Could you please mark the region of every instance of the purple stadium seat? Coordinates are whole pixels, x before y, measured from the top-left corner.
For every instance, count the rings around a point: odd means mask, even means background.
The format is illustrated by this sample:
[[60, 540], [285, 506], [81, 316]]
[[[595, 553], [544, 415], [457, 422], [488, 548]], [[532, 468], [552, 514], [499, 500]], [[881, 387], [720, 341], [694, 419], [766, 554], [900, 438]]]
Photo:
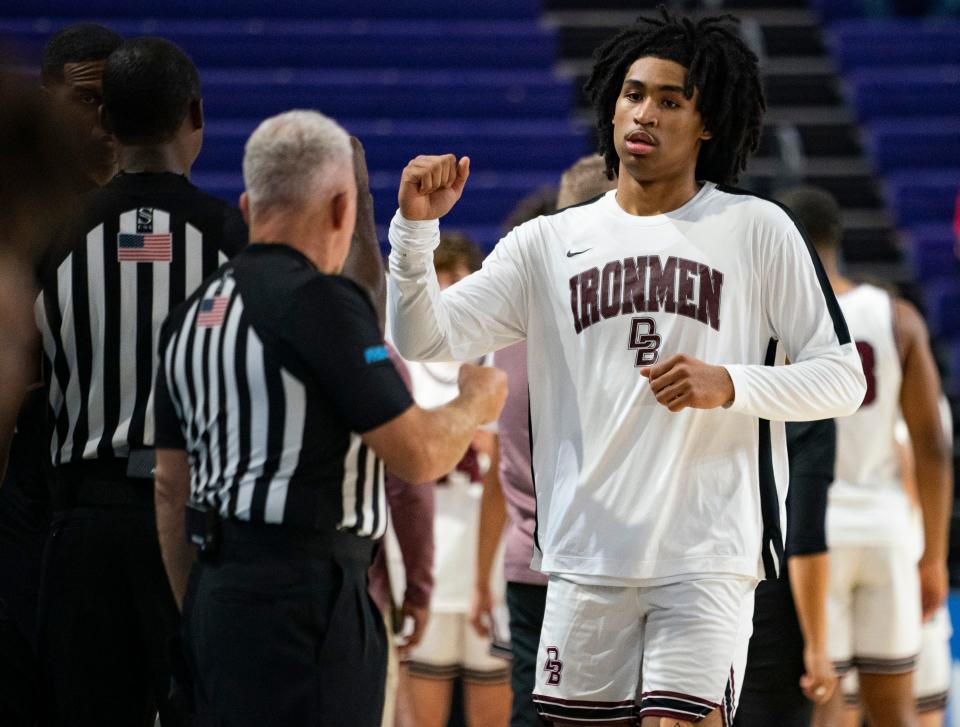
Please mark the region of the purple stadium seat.
[[863, 68], [851, 71], [846, 77], [852, 96], [852, 100], [861, 120], [866, 121], [892, 116], [925, 118], [934, 115], [960, 115], [960, 65], [944, 65], [940, 66], [926, 66]]
[[339, 70], [317, 71], [283, 69], [201, 70], [205, 110], [212, 116], [223, 118], [248, 116], [263, 117], [293, 108], [316, 108], [336, 117], [411, 118], [516, 118], [549, 114], [552, 118], [568, 119], [572, 111], [573, 94], [569, 82], [558, 79], [547, 69], [519, 70]]
[[948, 376], [944, 382], [946, 388], [948, 393], [953, 396], [960, 396], [960, 340], [954, 339], [948, 344], [947, 351], [947, 356]]
[[[364, 142], [369, 169], [399, 174], [408, 161], [418, 154], [452, 153], [470, 156], [475, 170], [529, 171], [540, 170], [554, 170], [568, 165], [589, 151], [585, 129], [568, 121], [557, 122], [545, 119], [509, 121], [458, 121], [436, 120], [379, 121], [339, 119], [343, 126]], [[202, 172], [240, 168], [244, 143], [259, 120], [211, 121], [205, 129], [204, 146], [195, 169]]]
[[927, 322], [932, 335], [937, 336], [960, 338], [960, 277], [929, 282], [925, 287], [925, 294], [927, 313]]
[[906, 256], [921, 283], [945, 277], [960, 277], [960, 263], [955, 256], [954, 249], [955, 240], [953, 231], [949, 225], [941, 224], [923, 224], [912, 227], [905, 236]]
[[26, 3], [6, 3], [2, 14], [9, 16], [32, 17], [222, 18], [243, 17], [301, 18], [306, 17], [377, 18], [439, 18], [450, 19], [477, 18], [536, 18], [541, 10], [539, 0], [460, 0], [454, 3], [447, 0], [394, 0], [388, 3], [381, 0], [314, 0], [308, 4], [300, 0], [271, 0], [267, 14], [263, 0], [134, 0], [34, 0]]
[[[429, 67], [498, 68], [550, 67], [555, 57], [556, 33], [532, 21], [497, 20], [445, 21], [435, 19], [358, 21], [354, 20], [193, 20], [161, 19], [148, 21], [138, 20], [107, 21], [110, 26], [125, 36], [157, 34], [176, 42], [188, 52], [198, 66], [206, 68], [270, 68], [285, 67], [311, 69], [356, 68], [406, 68]], [[22, 61], [36, 65], [43, 46], [52, 29], [66, 26], [70, 20], [37, 21], [0, 19], [0, 34], [15, 38]]]
[[960, 188], [960, 167], [951, 169], [916, 169], [904, 170], [886, 175], [887, 199], [900, 225], [906, 227], [922, 223], [938, 223], [945, 224], [952, 220], [957, 193]]
[[960, 167], [960, 117], [954, 116], [909, 118], [887, 118], [875, 120], [866, 126], [867, 144], [875, 165], [880, 172], [891, 172], [899, 169], [924, 167], [939, 168], [950, 166]]
[[843, 70], [865, 67], [960, 64], [960, 20], [937, 19], [857, 20], [832, 23], [828, 35], [836, 59]]

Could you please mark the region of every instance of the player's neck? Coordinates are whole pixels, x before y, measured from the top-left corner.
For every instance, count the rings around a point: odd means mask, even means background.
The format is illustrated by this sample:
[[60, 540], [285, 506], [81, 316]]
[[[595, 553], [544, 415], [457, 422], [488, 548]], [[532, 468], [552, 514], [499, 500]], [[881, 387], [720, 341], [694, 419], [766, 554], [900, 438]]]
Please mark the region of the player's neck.
[[621, 166], [617, 187], [616, 198], [619, 205], [627, 213], [638, 216], [648, 216], [666, 213], [677, 209], [685, 204], [699, 191], [700, 187], [696, 180], [692, 169], [680, 176], [675, 176], [649, 181], [639, 181], [633, 177]]
[[172, 173], [189, 177], [192, 164], [186, 157], [179, 145], [172, 143], [156, 145], [121, 145], [118, 152], [118, 165], [121, 172], [134, 173]]
[[828, 250], [817, 249], [820, 259], [831, 286], [835, 294], [841, 295], [856, 287], [856, 283], [842, 275], [836, 253]]

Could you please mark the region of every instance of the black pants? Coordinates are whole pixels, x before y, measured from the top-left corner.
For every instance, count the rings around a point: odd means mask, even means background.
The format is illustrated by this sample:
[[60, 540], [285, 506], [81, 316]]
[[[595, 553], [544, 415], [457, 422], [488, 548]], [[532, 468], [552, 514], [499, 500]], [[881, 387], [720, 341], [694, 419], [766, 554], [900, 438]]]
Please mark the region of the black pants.
[[261, 727], [265, 725], [321, 725], [331, 727], [380, 727], [386, 670], [386, 638], [382, 619], [367, 592], [366, 573], [369, 562], [369, 550], [365, 562], [347, 557], [317, 557], [308, 543], [279, 543], [231, 542], [226, 533], [218, 555], [198, 561], [193, 570], [184, 607], [184, 641], [193, 678], [199, 722], [206, 727]]
[[536, 663], [541, 629], [544, 616], [547, 587], [513, 582], [508, 582], [506, 592], [509, 613], [512, 656], [511, 681], [513, 696], [510, 727], [537, 727], [542, 724], [532, 700], [532, 693], [535, 685]]
[[803, 657], [803, 640], [786, 573], [779, 581], [762, 581], [756, 590], [753, 632], [749, 646], [748, 659], [735, 720], [734, 727], [759, 727], [765, 725], [775, 725], [779, 727], [808, 727], [812, 717], [813, 703], [805, 698], [799, 687], [799, 681], [804, 672]]
[[43, 548], [49, 526], [50, 516], [44, 504], [33, 501], [20, 489], [17, 482], [9, 478], [0, 489], [0, 656], [0, 726], [34, 725], [38, 718], [40, 674], [35, 652], [35, 641], [37, 626], [37, 604]]
[[151, 497], [137, 504], [107, 507], [80, 506], [55, 513], [44, 557], [39, 614], [39, 653], [44, 679], [47, 724], [70, 727], [116, 725], [152, 727], [158, 708], [164, 727], [186, 724], [184, 716], [169, 704], [171, 643], [179, 629], [179, 617], [161, 560]]

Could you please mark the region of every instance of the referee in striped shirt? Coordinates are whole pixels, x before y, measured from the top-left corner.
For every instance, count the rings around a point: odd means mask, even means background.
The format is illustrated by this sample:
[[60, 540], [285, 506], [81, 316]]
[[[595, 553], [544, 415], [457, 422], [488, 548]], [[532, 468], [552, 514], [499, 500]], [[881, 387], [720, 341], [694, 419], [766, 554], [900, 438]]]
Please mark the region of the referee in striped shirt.
[[495, 419], [506, 395], [505, 377], [495, 370], [467, 365], [461, 372], [461, 396], [442, 408], [426, 411], [415, 406], [388, 357], [370, 298], [341, 274], [354, 226], [357, 193], [349, 138], [338, 125], [316, 112], [295, 111], [264, 121], [247, 142], [244, 162], [245, 192], [240, 201], [255, 241], [169, 316], [161, 336], [156, 387], [157, 525], [166, 568], [174, 591], [183, 608], [185, 641], [202, 719], [235, 727], [310, 724], [379, 727], [385, 669], [385, 629], [366, 590], [366, 569], [386, 523], [383, 465], [409, 482], [424, 482], [452, 469], [468, 447], [477, 425]]
[[203, 122], [198, 75], [191, 61], [175, 45], [154, 37], [126, 41], [108, 57], [103, 79], [103, 123], [117, 140], [120, 174], [87, 197], [84, 216], [61, 260], [54, 260], [36, 309], [42, 335], [52, 428], [49, 449], [54, 468], [53, 501], [55, 513], [41, 577], [39, 624], [39, 653], [51, 725], [152, 725], [158, 707], [164, 727], [185, 723], [185, 716], [170, 702], [171, 644], [180, 619], [163, 570], [155, 529], [152, 484], [154, 429], [152, 392], [160, 327], [165, 317], [247, 241], [246, 227], [239, 212], [193, 187], [187, 177], [201, 146]]

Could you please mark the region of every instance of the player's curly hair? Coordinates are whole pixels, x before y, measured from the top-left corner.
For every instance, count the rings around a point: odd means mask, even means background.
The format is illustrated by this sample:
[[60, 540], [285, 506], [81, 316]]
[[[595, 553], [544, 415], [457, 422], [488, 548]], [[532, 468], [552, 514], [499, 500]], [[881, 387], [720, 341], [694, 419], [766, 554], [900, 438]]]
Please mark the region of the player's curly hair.
[[699, 91], [697, 109], [712, 137], [701, 146], [696, 168], [696, 178], [724, 184], [733, 184], [745, 168], [748, 157], [757, 149], [766, 105], [760, 78], [757, 57], [737, 33], [738, 19], [730, 15], [710, 17], [695, 21], [687, 17], [673, 15], [661, 4], [658, 17], [640, 17], [634, 25], [620, 32], [595, 50], [593, 70], [583, 89], [595, 110], [599, 152], [605, 158], [607, 175], [611, 180], [619, 171], [619, 158], [614, 146], [612, 118], [626, 72], [635, 60], [644, 56], [652, 56], [676, 62], [688, 69], [685, 91], [686, 98], [691, 98], [695, 88]]

